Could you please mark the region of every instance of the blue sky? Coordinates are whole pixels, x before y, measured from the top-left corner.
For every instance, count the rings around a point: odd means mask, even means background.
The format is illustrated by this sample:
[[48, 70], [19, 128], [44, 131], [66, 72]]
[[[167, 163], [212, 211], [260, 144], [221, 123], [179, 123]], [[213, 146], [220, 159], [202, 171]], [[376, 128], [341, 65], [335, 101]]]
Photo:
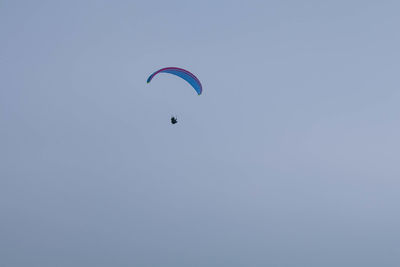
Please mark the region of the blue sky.
[[[241, 266], [364, 266], [400, 266], [399, 158], [400, 144], [398, 71], [400, 66], [399, 2], [391, 1], [155, 1], [1, 1], [0, 6], [0, 266], [8, 266]], [[196, 74], [203, 84], [203, 94], [199, 97], [184, 81], [162, 74], [147, 85], [146, 78], [154, 71], [167, 65], [185, 68]], [[170, 115], [178, 115], [179, 123], [173, 126], [169, 123]]]

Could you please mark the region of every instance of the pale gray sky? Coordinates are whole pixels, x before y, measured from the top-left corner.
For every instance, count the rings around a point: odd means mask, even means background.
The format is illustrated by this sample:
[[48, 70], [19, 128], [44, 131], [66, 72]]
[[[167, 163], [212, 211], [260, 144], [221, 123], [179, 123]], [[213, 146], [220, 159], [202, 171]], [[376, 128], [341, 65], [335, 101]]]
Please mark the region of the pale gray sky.
[[[181, 267], [193, 266], [222, 267], [355, 267], [400, 267], [400, 119], [399, 69], [400, 65], [400, 2], [395, 1], [109, 1], [0, 1], [0, 266], [9, 267], [100, 266]], [[162, 74], [146, 85], [147, 75], [164, 66], [181, 66], [195, 73], [203, 83], [204, 93], [199, 97], [183, 80]], [[169, 122], [169, 116], [178, 115], [179, 123], [173, 127]]]

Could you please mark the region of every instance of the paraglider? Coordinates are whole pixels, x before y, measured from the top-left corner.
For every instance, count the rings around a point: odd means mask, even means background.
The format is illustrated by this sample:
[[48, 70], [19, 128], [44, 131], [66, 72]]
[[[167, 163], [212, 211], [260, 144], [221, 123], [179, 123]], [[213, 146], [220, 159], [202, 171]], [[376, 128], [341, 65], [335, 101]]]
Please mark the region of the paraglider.
[[183, 79], [189, 83], [197, 93], [199, 95], [201, 95], [202, 91], [202, 87], [201, 83], [195, 75], [188, 71], [180, 68], [174, 67], [166, 67], [168, 68], [163, 68], [155, 72], [148, 77], [147, 82], [148, 84], [157, 74], [162, 73], [167, 73], [175, 75]]
[[[167, 67], [158, 70], [153, 73], [148, 77], [147, 82], [148, 83], [150, 83], [153, 78], [160, 73], [166, 73], [171, 74], [177, 76], [181, 78], [191, 85], [191, 87], [195, 90], [198, 95], [202, 95], [202, 85], [198, 78], [195, 75], [188, 71], [184, 69], [175, 67]], [[175, 124], [178, 122], [176, 117], [172, 115], [171, 120], [171, 124]]]

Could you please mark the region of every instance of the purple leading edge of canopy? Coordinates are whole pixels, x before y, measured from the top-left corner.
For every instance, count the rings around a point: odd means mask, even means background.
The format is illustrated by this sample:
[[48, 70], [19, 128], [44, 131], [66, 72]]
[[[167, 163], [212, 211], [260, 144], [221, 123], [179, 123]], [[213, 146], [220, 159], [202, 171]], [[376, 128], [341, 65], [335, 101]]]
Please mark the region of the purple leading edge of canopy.
[[159, 73], [167, 73], [175, 75], [185, 80], [194, 88], [199, 96], [202, 92], [202, 87], [201, 83], [197, 78], [195, 75], [188, 71], [180, 68], [174, 67], [166, 67], [168, 68], [163, 68], [151, 74], [147, 80], [147, 84], [148, 83], [153, 79], [153, 77]]

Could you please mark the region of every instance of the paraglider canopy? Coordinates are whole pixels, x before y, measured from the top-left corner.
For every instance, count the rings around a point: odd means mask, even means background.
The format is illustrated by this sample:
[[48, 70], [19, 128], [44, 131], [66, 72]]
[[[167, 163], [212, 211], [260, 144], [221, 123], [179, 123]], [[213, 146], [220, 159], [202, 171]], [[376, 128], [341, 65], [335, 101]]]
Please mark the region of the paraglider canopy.
[[197, 93], [199, 96], [202, 92], [202, 86], [200, 82], [196, 76], [190, 72], [186, 70], [180, 68], [174, 67], [166, 67], [168, 68], [163, 68], [155, 72], [148, 77], [147, 82], [148, 84], [157, 74], [162, 73], [167, 73], [175, 75], [183, 79], [189, 83], [194, 89]]

